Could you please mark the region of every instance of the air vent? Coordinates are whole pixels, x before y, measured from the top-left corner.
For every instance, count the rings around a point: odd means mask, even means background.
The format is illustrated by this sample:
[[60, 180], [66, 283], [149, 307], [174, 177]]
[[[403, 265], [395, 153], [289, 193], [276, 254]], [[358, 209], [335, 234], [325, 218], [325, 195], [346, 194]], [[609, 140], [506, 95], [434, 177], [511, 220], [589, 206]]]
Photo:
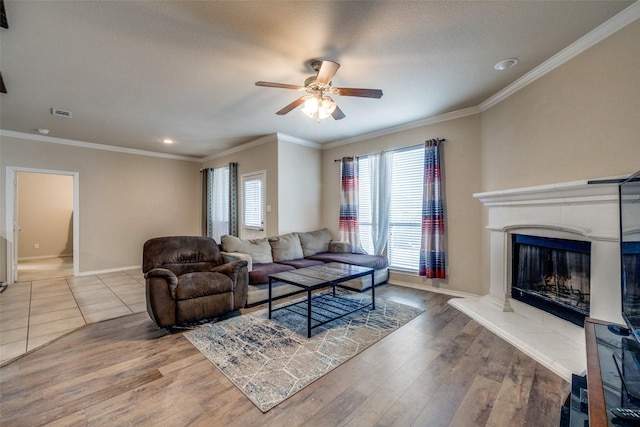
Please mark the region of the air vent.
[[51, 114], [55, 116], [58, 116], [67, 118], [71, 118], [72, 116], [72, 112], [60, 109], [54, 108], [51, 109]]

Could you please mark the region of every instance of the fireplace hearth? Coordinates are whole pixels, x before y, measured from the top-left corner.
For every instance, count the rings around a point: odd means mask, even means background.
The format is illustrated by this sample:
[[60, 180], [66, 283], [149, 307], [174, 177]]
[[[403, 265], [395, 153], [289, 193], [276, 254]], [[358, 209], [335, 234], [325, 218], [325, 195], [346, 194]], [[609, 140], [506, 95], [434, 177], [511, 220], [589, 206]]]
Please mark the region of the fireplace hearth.
[[515, 299], [552, 314], [580, 326], [584, 325], [584, 318], [590, 315], [590, 264], [591, 242], [514, 234], [512, 234], [512, 269], [511, 296]]

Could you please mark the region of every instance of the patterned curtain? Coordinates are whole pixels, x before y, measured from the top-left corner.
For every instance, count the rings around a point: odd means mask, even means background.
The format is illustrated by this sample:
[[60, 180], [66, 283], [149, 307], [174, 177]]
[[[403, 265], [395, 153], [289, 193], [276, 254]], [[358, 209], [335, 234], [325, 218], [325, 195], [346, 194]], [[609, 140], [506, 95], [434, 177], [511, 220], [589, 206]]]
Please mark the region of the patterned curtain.
[[238, 163], [229, 163], [229, 234], [238, 237], [239, 235], [239, 227], [238, 204]]
[[432, 139], [425, 142], [424, 175], [423, 204], [422, 213], [422, 234], [419, 267], [419, 275], [428, 278], [446, 278], [445, 229], [445, 222], [443, 192], [443, 185], [441, 179], [441, 162], [439, 150], [439, 143], [443, 140]]
[[359, 235], [358, 216], [358, 160], [351, 157], [344, 157], [341, 162], [341, 198], [339, 222], [340, 240], [350, 243], [353, 253], [363, 253]]
[[214, 172], [212, 168], [206, 168], [201, 170], [202, 178], [202, 235], [206, 237], [211, 237], [212, 229], [211, 216], [212, 218], [213, 180]]

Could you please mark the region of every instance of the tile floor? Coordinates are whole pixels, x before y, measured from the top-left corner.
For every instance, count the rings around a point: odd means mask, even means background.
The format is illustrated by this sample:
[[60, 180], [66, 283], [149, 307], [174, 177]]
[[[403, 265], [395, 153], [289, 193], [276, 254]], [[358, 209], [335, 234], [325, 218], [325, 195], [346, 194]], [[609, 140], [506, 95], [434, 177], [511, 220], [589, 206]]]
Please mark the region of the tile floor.
[[144, 279], [141, 270], [131, 270], [87, 276], [73, 277], [71, 270], [64, 268], [48, 269], [41, 265], [23, 270], [20, 264], [18, 272], [19, 281], [9, 286], [4, 292], [0, 293], [0, 364], [47, 343], [83, 325], [134, 313], [146, 311]]

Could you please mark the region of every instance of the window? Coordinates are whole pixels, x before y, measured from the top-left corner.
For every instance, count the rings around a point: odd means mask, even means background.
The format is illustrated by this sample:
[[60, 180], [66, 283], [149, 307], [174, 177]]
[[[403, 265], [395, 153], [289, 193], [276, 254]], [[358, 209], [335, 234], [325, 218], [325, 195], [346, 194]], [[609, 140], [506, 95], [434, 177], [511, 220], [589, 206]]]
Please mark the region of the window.
[[359, 174], [358, 178], [359, 190], [359, 202], [358, 222], [360, 233], [361, 246], [367, 253], [371, 254], [375, 253], [373, 241], [373, 235], [372, 224], [373, 220], [372, 213], [372, 174], [375, 180], [375, 171], [372, 170], [373, 163], [371, 157], [359, 157], [358, 162]]
[[[389, 179], [388, 222], [387, 256], [391, 267], [396, 269], [412, 271], [418, 271], [421, 240], [424, 154], [424, 147], [421, 145], [391, 152], [387, 155]], [[363, 248], [369, 253], [373, 253], [373, 205], [372, 201], [375, 197], [378, 168], [371, 160], [371, 157], [360, 157], [359, 162], [359, 205], [360, 209], [359, 216], [360, 236]]]
[[211, 235], [218, 243], [221, 236], [229, 233], [229, 166], [217, 168], [213, 170], [212, 194], [211, 219]]
[[242, 176], [242, 232], [244, 238], [251, 238], [264, 237], [264, 196], [265, 172], [260, 172]]

